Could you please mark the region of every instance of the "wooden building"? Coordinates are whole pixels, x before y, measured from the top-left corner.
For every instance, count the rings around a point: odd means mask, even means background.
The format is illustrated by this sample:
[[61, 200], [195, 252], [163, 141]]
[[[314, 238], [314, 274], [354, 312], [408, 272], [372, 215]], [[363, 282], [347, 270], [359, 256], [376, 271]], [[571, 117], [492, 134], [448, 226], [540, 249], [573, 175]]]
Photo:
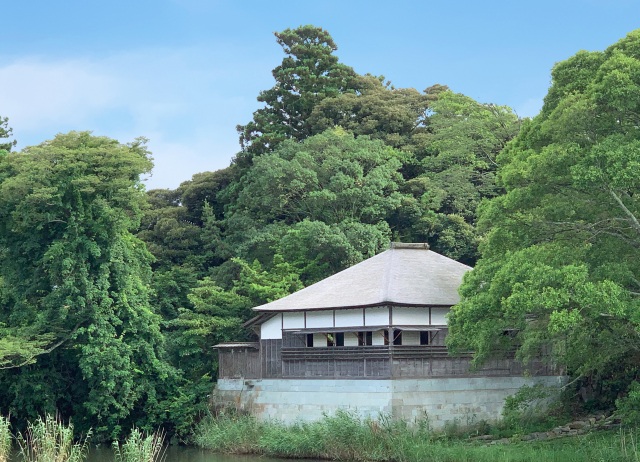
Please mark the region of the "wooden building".
[[[471, 268], [430, 250], [426, 244], [393, 243], [389, 250], [286, 297], [253, 309], [259, 314], [246, 325], [259, 335], [259, 342], [219, 344], [219, 377], [215, 398], [224, 403], [241, 403], [259, 417], [290, 421], [315, 419], [332, 410], [349, 407], [371, 417], [382, 412], [400, 418], [414, 418], [427, 414], [437, 424], [460, 417], [461, 412], [487, 418], [497, 418], [505, 397], [523, 385], [538, 381], [555, 384], [561, 379], [556, 372], [541, 363], [529, 365], [529, 376], [524, 378], [522, 365], [512, 359], [495, 360], [478, 370], [470, 370], [471, 355], [448, 357], [445, 341], [447, 333], [447, 313], [459, 300], [458, 289], [464, 275]], [[482, 393], [474, 393], [474, 387], [482, 387]]]

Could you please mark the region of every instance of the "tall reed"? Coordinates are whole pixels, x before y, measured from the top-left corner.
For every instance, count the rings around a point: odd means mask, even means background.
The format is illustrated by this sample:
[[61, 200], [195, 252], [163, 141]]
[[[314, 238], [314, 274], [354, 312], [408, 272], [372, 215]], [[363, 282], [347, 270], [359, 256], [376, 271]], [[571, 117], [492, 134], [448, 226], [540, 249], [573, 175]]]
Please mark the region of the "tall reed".
[[0, 416], [0, 462], [7, 462], [11, 448], [12, 437], [11, 436], [9, 419], [2, 416]]
[[44, 420], [39, 417], [35, 423], [29, 423], [25, 434], [19, 434], [17, 439], [24, 462], [81, 462], [85, 460], [88, 449], [88, 437], [78, 442], [74, 442], [72, 424], [66, 425], [56, 418], [46, 414]]
[[166, 457], [164, 445], [164, 433], [157, 431], [150, 435], [146, 435], [138, 429], [134, 428], [128, 438], [121, 444], [114, 442], [113, 447], [115, 455], [115, 462], [159, 462], [164, 461]]

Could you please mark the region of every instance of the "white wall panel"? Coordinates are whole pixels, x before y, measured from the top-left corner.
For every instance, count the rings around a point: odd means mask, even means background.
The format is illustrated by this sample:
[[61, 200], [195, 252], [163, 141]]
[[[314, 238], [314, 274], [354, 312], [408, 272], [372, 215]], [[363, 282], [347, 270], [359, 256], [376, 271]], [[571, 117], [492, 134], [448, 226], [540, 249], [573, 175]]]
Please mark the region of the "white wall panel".
[[261, 325], [261, 339], [282, 339], [282, 314], [278, 314], [268, 320]]
[[304, 328], [304, 312], [289, 312], [287, 313], [283, 313], [283, 328], [285, 329]]
[[327, 339], [325, 335], [321, 333], [314, 333], [313, 336], [313, 347], [327, 347]]
[[385, 345], [383, 331], [374, 331], [372, 335], [372, 345]]
[[321, 311], [306, 311], [306, 327], [309, 328], [334, 327], [333, 322], [333, 310], [325, 310]]
[[418, 331], [403, 331], [402, 336], [402, 345], [420, 345], [420, 332]]
[[385, 306], [386, 307], [381, 307], [365, 308], [365, 326], [374, 326], [389, 325], [389, 308]]
[[449, 312], [450, 308], [431, 308], [431, 325], [446, 325], [447, 321], [445, 315]]
[[429, 325], [429, 308], [425, 307], [392, 307], [392, 325]]
[[358, 337], [355, 332], [345, 332], [344, 337], [344, 346], [358, 346]]
[[335, 327], [354, 327], [363, 326], [363, 309], [347, 309], [345, 310], [335, 310]]

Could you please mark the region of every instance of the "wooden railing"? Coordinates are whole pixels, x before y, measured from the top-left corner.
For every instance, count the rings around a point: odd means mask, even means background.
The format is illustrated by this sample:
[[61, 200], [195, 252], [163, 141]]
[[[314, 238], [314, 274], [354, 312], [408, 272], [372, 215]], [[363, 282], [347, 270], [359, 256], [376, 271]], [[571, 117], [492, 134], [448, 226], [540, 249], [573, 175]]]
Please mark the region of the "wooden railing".
[[331, 347], [282, 347], [282, 360], [300, 360], [307, 359], [311, 360], [334, 359], [338, 360], [343, 359], [355, 360], [368, 358], [369, 359], [378, 358], [376, 359], [395, 358], [402, 359], [411, 358], [447, 357], [447, 348], [443, 346], [417, 345], [416, 346], [402, 345], [387, 345], [383, 346], [353, 346]]

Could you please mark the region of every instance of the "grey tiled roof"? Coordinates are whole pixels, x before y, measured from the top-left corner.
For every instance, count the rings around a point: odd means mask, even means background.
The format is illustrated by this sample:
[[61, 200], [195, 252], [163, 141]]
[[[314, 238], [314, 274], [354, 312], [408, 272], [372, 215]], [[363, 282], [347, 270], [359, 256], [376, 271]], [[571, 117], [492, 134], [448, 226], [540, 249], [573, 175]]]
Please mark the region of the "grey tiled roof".
[[412, 244], [394, 243], [390, 249], [299, 291], [280, 299], [254, 308], [255, 311], [271, 312], [326, 309], [364, 307], [389, 304], [411, 306], [419, 305], [438, 306], [452, 306], [459, 302], [458, 289], [464, 274], [472, 268], [430, 250], [426, 244]]

